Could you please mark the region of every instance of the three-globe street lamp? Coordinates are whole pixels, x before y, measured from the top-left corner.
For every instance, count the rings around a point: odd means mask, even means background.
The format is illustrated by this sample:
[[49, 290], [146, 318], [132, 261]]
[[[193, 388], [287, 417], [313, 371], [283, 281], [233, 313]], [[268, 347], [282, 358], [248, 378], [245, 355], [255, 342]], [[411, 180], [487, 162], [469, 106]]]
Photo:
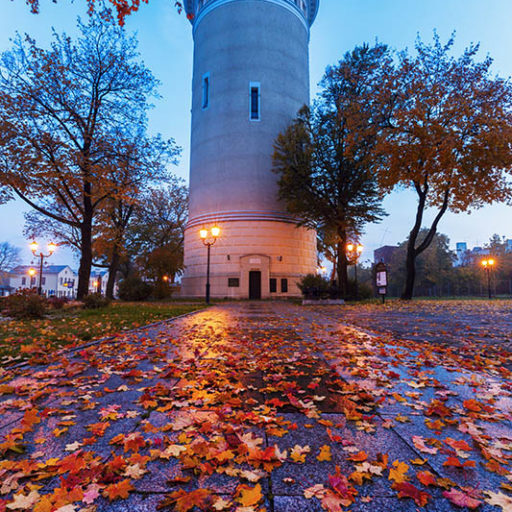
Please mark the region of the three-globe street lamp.
[[490, 257], [485, 259], [481, 261], [481, 263], [487, 274], [488, 294], [489, 299], [493, 298], [492, 297], [491, 288], [491, 272], [496, 263], [495, 259]]
[[358, 283], [357, 270], [358, 260], [364, 249], [362, 245], [358, 244], [348, 243], [346, 247], [347, 253], [347, 257], [348, 261], [354, 265], [355, 291], [355, 297], [357, 301], [358, 295]]
[[39, 277], [38, 294], [42, 296], [42, 281], [43, 267], [44, 259], [49, 258], [55, 251], [57, 247], [56, 243], [50, 242], [47, 246], [48, 250], [48, 254], [44, 254], [41, 250], [39, 254], [37, 253], [39, 246], [35, 240], [30, 244], [30, 248], [34, 256], [40, 258]]
[[209, 304], [210, 302], [210, 252], [211, 246], [215, 244], [220, 235], [220, 227], [214, 226], [208, 232], [208, 229], [200, 229], [200, 237], [203, 243], [207, 248], [207, 269], [206, 292], [206, 303]]

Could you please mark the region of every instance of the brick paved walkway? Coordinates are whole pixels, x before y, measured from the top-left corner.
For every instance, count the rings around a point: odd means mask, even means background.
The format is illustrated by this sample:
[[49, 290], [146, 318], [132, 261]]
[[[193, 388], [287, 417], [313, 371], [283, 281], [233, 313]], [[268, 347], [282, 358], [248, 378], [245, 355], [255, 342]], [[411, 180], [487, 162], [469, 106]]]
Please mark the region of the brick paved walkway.
[[0, 371], [0, 477], [0, 510], [32, 510], [36, 512], [125, 511], [181, 510], [296, 511], [338, 510], [367, 511], [462, 510], [451, 503], [461, 499], [483, 511], [500, 510], [488, 502], [508, 504], [512, 455], [511, 388], [508, 353], [500, 349], [480, 351], [477, 339], [453, 347], [416, 337], [373, 336], [343, 325], [347, 318], [334, 308], [312, 308], [270, 303], [241, 303], [218, 306], [139, 333], [132, 333], [72, 353], [60, 352], [50, 367]]

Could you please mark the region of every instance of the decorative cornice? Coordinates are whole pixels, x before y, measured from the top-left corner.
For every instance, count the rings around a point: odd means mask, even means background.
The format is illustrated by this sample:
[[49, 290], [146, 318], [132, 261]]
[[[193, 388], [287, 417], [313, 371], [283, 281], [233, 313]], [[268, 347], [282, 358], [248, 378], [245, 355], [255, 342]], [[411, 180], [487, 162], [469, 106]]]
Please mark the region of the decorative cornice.
[[[313, 24], [317, 14], [319, 6], [319, 0], [305, 0], [308, 4], [308, 9], [307, 18], [302, 10], [295, 4], [293, 0], [259, 0], [278, 5], [295, 14], [301, 21], [305, 28], [309, 31], [309, 27]], [[216, 8], [225, 4], [241, 0], [210, 0], [202, 7], [197, 11], [197, 0], [185, 0], [185, 9], [190, 18], [194, 32], [204, 16]]]
[[197, 216], [189, 220], [185, 229], [211, 224], [227, 222], [246, 221], [259, 221], [282, 222], [295, 224], [299, 224], [300, 220], [286, 213], [269, 211], [234, 211], [230, 212], [223, 212], [207, 214], [201, 216]]

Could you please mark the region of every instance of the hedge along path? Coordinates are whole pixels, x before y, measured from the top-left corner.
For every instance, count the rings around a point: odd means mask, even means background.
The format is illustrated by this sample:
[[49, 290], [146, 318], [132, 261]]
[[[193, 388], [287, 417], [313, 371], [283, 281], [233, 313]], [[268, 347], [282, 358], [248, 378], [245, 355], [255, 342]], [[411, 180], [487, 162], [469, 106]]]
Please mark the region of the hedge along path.
[[509, 411], [510, 373], [503, 367], [504, 359], [479, 357], [470, 362], [453, 350], [365, 334], [345, 326], [322, 311], [311, 311], [288, 304], [246, 304], [218, 306], [143, 332], [126, 334], [73, 352], [62, 352], [48, 367], [11, 369], [0, 383], [2, 420], [0, 509], [45, 511], [142, 510], [342, 510], [361, 510], [370, 505], [375, 510], [413, 510], [441, 503], [449, 509], [463, 503], [469, 508], [492, 509], [491, 504], [507, 510], [512, 443]]

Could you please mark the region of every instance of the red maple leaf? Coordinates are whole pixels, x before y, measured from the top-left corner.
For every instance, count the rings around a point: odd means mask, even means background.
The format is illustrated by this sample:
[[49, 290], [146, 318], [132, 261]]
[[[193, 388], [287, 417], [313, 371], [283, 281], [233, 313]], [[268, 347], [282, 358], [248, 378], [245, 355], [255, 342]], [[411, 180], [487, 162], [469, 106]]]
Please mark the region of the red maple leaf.
[[476, 509], [482, 502], [478, 500], [473, 498], [467, 494], [454, 488], [449, 491], [445, 491], [441, 494], [447, 498], [454, 504], [460, 507], [466, 507], [470, 509]]
[[408, 482], [403, 482], [399, 483], [395, 483], [392, 487], [398, 491], [398, 498], [409, 498], [413, 499], [418, 506], [423, 507], [428, 503], [430, 496], [429, 494], [417, 488], [413, 485]]

